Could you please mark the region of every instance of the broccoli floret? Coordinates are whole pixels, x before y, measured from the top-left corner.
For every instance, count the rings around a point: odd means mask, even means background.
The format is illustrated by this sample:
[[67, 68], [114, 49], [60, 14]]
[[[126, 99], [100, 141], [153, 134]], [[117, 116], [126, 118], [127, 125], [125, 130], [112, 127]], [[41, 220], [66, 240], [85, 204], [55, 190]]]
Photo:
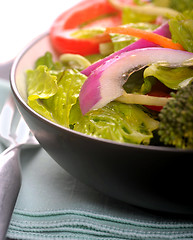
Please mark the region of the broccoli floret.
[[171, 96], [174, 97], [170, 100], [168, 102], [159, 113], [160, 124], [159, 125], [158, 135], [160, 136], [160, 141], [167, 145], [172, 145], [178, 148], [189, 149], [193, 148], [193, 82], [185, 87], [177, 91], [177, 93], [172, 93]]

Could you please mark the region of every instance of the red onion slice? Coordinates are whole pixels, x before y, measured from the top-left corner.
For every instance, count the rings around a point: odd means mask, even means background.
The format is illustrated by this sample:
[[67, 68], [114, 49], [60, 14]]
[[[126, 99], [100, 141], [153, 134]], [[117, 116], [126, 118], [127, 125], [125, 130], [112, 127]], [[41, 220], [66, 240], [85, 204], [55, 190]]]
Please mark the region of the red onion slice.
[[[125, 52], [137, 49], [144, 48], [153, 47], [157, 47], [159, 46], [155, 44], [146, 40], [142, 39], [141, 39], [137, 41], [116, 52], [93, 64], [82, 71], [82, 73], [88, 76], [90, 75], [92, 71], [105, 62], [110, 59], [116, 56], [117, 55], [122, 54], [120, 53]], [[171, 38], [171, 34], [170, 32], [168, 23], [164, 23], [164, 24], [157, 28], [157, 29], [153, 32], [166, 37]]]
[[168, 64], [172, 67], [178, 67], [182, 65], [184, 61], [188, 60], [193, 58], [193, 53], [185, 51], [156, 47], [144, 48], [122, 53], [119, 55], [117, 55], [104, 63], [97, 68], [89, 75], [87, 79], [83, 85], [79, 95], [80, 107], [83, 114], [84, 114], [93, 109], [101, 108], [111, 101], [119, 97], [123, 94], [123, 89], [122, 87], [126, 80], [124, 80], [124, 74], [132, 73], [138, 69], [156, 62], [163, 62]]

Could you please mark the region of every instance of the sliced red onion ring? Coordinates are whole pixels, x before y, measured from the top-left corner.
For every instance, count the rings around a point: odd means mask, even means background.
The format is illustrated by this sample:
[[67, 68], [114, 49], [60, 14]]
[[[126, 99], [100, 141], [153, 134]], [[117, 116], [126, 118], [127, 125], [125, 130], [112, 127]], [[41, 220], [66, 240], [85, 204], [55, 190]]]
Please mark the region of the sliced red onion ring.
[[156, 47], [144, 48], [122, 53], [119, 55], [117, 55], [104, 63], [97, 68], [89, 75], [87, 79], [83, 85], [79, 95], [80, 107], [83, 114], [86, 114], [89, 110], [100, 108], [104, 106], [111, 101], [114, 100], [122, 95], [124, 91], [122, 87], [126, 80], [123, 76], [126, 74], [130, 74], [140, 68], [144, 67], [153, 63], [161, 62], [169, 64], [169, 66], [174, 67], [178, 67], [182, 65], [184, 61], [188, 60], [193, 58], [193, 53], [185, 51]]
[[[82, 71], [82, 73], [88, 76], [92, 73], [92, 71], [105, 62], [110, 59], [123, 52], [125, 52], [137, 49], [144, 48], [153, 47], [157, 47], [159, 46], [155, 44], [146, 40], [142, 39], [141, 39], [137, 41], [116, 52], [93, 64]], [[171, 34], [170, 32], [168, 23], [164, 23], [164, 24], [157, 28], [157, 29], [153, 32], [166, 37], [171, 38]]]

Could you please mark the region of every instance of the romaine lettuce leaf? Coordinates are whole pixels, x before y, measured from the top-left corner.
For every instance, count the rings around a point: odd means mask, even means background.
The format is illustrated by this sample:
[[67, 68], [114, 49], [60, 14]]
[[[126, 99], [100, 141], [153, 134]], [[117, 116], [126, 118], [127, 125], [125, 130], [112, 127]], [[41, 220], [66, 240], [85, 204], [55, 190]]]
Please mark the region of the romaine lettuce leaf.
[[[131, 44], [139, 39], [139, 38], [127, 35], [119, 34], [110, 34], [114, 49], [114, 53], [115, 52]], [[155, 24], [139, 22], [135, 23], [131, 23], [123, 25], [126, 27], [128, 26], [129, 27], [145, 30], [148, 31], [152, 31], [156, 29], [157, 27], [157, 25]]]
[[45, 102], [46, 106], [50, 111], [52, 114], [56, 122], [66, 127], [69, 127], [70, 122], [69, 121], [70, 113], [71, 109], [76, 103], [79, 96], [79, 93], [82, 86], [87, 77], [76, 70], [65, 70], [62, 75], [58, 81], [58, 90], [56, 94], [50, 98]]
[[146, 94], [151, 91], [152, 85], [155, 84], [156, 80], [157, 79], [151, 76], [144, 78], [144, 69], [146, 68], [142, 68], [137, 71], [133, 72], [129, 77], [125, 84], [123, 86], [124, 90], [128, 93], [135, 93]]
[[166, 7], [174, 9], [180, 12], [182, 12], [186, 10], [193, 9], [193, 1], [191, 0], [153, 0], [153, 3], [157, 6]]
[[91, 111], [85, 115], [81, 117], [74, 127], [74, 130], [84, 133], [91, 136], [113, 140], [120, 142], [134, 143], [137, 144], [143, 143], [144, 144], [148, 144], [153, 135], [152, 131], [158, 128], [158, 121], [155, 120], [142, 110], [142, 108], [136, 105], [131, 105], [125, 104], [118, 102], [111, 102], [103, 108]]
[[127, 35], [119, 34], [109, 34], [111, 35], [111, 39], [113, 44], [113, 51], [111, 52], [115, 52], [118, 51], [123, 48], [129, 45], [138, 40], [138, 38], [136, 37], [131, 36]]
[[38, 66], [35, 70], [28, 70], [27, 73], [27, 77], [26, 82], [27, 80], [27, 86], [28, 98], [29, 100], [44, 99], [48, 98], [56, 94], [57, 90], [58, 90], [57, 81], [57, 77], [50, 74], [49, 68], [43, 65], [42, 66]]
[[166, 86], [171, 89], [176, 90], [177, 90], [189, 84], [193, 79], [193, 68], [189, 67], [181, 67], [175, 68], [159, 66], [158, 64], [153, 64], [151, 65], [145, 69], [144, 74], [144, 78], [146, 78], [150, 76], [153, 76], [163, 83]]
[[71, 129], [73, 129], [75, 124], [79, 121], [79, 119], [83, 116], [80, 108], [79, 100], [78, 98], [76, 104], [73, 105], [70, 111], [69, 121], [69, 125]]
[[34, 110], [41, 115], [47, 119], [51, 121], [56, 122], [53, 118], [52, 113], [48, 110], [43, 102], [43, 100], [37, 99], [35, 100], [28, 100], [28, 105]]
[[41, 65], [44, 65], [51, 69], [53, 67], [54, 63], [52, 59], [52, 54], [50, 52], [46, 52], [45, 54], [37, 59], [35, 63], [35, 68], [36, 68]]
[[140, 13], [135, 11], [132, 10], [134, 9], [127, 7], [126, 6], [123, 10], [122, 17], [123, 24], [133, 23], [146, 22], [153, 22], [156, 18], [157, 16], [156, 15], [152, 15], [141, 12]]
[[137, 70], [128, 76], [125, 73], [125, 79], [123, 80], [127, 80], [123, 86], [124, 90], [128, 93], [139, 93], [142, 85], [143, 85], [144, 81], [143, 75], [144, 69], [144, 68]]
[[[178, 14], [176, 18], [174, 18], [169, 21], [169, 25], [173, 41], [181, 44], [184, 48], [186, 50], [190, 52], [193, 52], [193, 10], [189, 11], [188, 11], [183, 14]], [[193, 4], [193, 1], [192, 2]]]
[[35, 63], [35, 68], [34, 66], [35, 70], [38, 66], [44, 65], [47, 66], [51, 71], [52, 69], [51, 73], [53, 73], [57, 74], [65, 69], [64, 65], [60, 62], [59, 61], [55, 62], [53, 62], [53, 57], [51, 53], [50, 52], [46, 52], [45, 54], [37, 59]]
[[105, 57], [99, 53], [99, 54], [88, 55], [84, 57], [89, 61], [90, 61], [91, 64], [102, 59], [103, 58]]
[[58, 90], [57, 81], [57, 77], [50, 74], [48, 67], [44, 66], [39, 66], [34, 70], [28, 70], [26, 76], [27, 87], [28, 99], [28, 105], [37, 112], [41, 115], [50, 120], [54, 121], [52, 115], [48, 109], [47, 109], [43, 103], [43, 99], [46, 99], [55, 95]]
[[193, 9], [193, 1], [191, 0], [179, 0], [181, 1], [177, 0], [179, 1], [175, 0], [170, 0], [170, 8], [172, 8], [178, 11], [183, 12], [186, 10]]
[[50, 71], [47, 66], [41, 65], [43, 66], [39, 66], [34, 70], [27, 70], [27, 80], [28, 102], [29, 106], [31, 107], [40, 114], [47, 118], [64, 126], [69, 127], [69, 117], [71, 109], [76, 103], [78, 98], [80, 89], [81, 89], [82, 85], [86, 78], [87, 77], [76, 70], [66, 70], [56, 76], [51, 74], [50, 75]]

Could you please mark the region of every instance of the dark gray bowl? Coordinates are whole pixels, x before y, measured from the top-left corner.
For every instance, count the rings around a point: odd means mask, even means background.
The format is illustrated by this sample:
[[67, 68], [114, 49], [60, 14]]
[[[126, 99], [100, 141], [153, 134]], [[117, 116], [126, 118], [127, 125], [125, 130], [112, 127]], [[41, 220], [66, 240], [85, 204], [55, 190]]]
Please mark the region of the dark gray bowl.
[[11, 87], [20, 111], [30, 128], [42, 146], [59, 165], [81, 181], [110, 196], [136, 206], [161, 211], [188, 214], [193, 214], [192, 176], [193, 164], [193, 150], [180, 150], [168, 147], [150, 146], [142, 146], [131, 144], [122, 144], [107, 140], [90, 137], [58, 125], [46, 119], [35, 112], [26, 104], [26, 98], [25, 71], [33, 67], [34, 62], [39, 56], [43, 55], [46, 51], [51, 51], [54, 55], [54, 51], [50, 45], [48, 34], [44, 34], [30, 44], [15, 60], [11, 72]]

